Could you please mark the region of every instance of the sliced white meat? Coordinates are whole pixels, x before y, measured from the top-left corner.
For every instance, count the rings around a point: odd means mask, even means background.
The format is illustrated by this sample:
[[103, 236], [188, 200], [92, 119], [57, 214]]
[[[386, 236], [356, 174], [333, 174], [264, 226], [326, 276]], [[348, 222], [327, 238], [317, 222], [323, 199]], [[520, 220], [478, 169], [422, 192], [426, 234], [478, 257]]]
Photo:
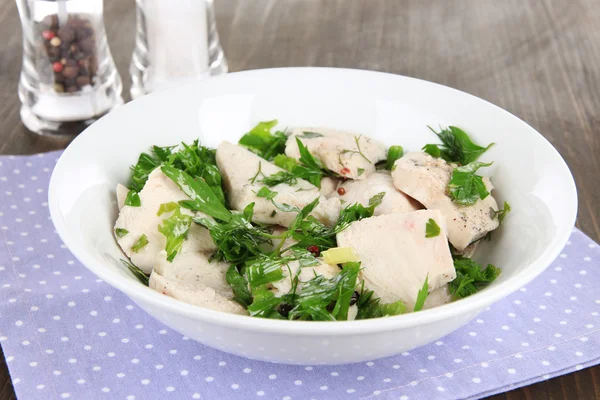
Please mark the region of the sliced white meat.
[[452, 302], [452, 296], [449, 290], [449, 286], [447, 284], [429, 293], [429, 294], [422, 309], [429, 309]]
[[349, 180], [340, 184], [338, 188], [343, 188], [343, 192], [339, 190], [332, 195], [332, 197], [338, 197], [347, 205], [358, 203], [367, 206], [371, 198], [379, 193], [385, 193], [381, 204], [375, 208], [374, 215], [382, 215], [408, 212], [418, 210], [423, 208], [418, 202], [404, 194], [394, 187], [390, 173], [387, 171], [377, 171], [363, 180]]
[[116, 189], [116, 194], [118, 210], [121, 210], [123, 207], [126, 199], [127, 193], [128, 195], [129, 189], [128, 188], [121, 184], [117, 184]]
[[300, 154], [296, 140], [297, 136], [314, 157], [320, 160], [326, 168], [346, 178], [362, 180], [366, 178], [375, 171], [375, 164], [380, 161], [386, 159], [386, 148], [382, 143], [363, 135], [322, 128], [295, 128], [286, 142], [286, 155], [299, 160]]
[[338, 185], [338, 180], [334, 178], [328, 177], [324, 177], [323, 179], [322, 177], [320, 191], [323, 196], [327, 198], [333, 195]]
[[[376, 296], [381, 298], [382, 303], [390, 303], [400, 300], [404, 302], [408, 310], [412, 310], [416, 301], [418, 293], [428, 276], [429, 293], [455, 279], [456, 275], [447, 239], [445, 223], [441, 212], [433, 210], [420, 210], [401, 214], [383, 215], [364, 219], [353, 223], [346, 229], [337, 235], [338, 246], [353, 248], [362, 264], [361, 279], [365, 280], [365, 287], [374, 291]], [[426, 223], [432, 218], [441, 229], [440, 235], [426, 239]]]
[[[274, 224], [288, 227], [296, 216], [296, 212], [283, 212], [276, 208], [271, 201], [257, 196], [257, 192], [265, 185], [259, 181], [264, 177], [272, 175], [284, 170], [261, 158], [243, 147], [226, 142], [222, 142], [216, 151], [216, 161], [223, 178], [223, 182], [229, 203], [233, 209], [241, 211], [250, 203], [255, 203], [253, 221], [266, 224]], [[301, 209], [319, 197], [319, 204], [310, 214], [326, 225], [333, 225], [338, 219], [341, 206], [339, 199], [327, 199], [321, 195], [318, 188], [307, 181], [298, 178], [297, 183], [293, 185], [282, 183], [269, 188], [278, 193], [274, 199], [277, 203], [295, 206]]]
[[227, 263], [217, 262], [209, 262], [206, 256], [201, 253], [184, 251], [176, 256], [172, 263], [166, 260], [167, 252], [161, 251], [157, 256], [157, 263], [150, 277], [149, 284], [150, 288], [181, 301], [197, 306], [223, 312], [246, 315], [246, 310], [233, 300], [233, 293], [225, 278], [225, 274], [229, 266]]
[[[499, 226], [499, 220], [494, 216], [498, 208], [496, 201], [491, 194], [484, 199], [478, 201], [471, 206], [456, 205], [446, 193], [454, 166], [439, 158], [435, 158], [423, 152], [412, 152], [405, 155], [395, 163], [392, 173], [393, 182], [396, 188], [423, 204], [427, 209], [438, 210], [444, 215], [448, 229], [448, 239], [457, 250], [463, 250], [468, 246]], [[483, 180], [487, 188], [491, 192], [493, 188], [489, 179], [485, 177]]]
[[[181, 191], [177, 185], [158, 168], [150, 174], [147, 182], [139, 194], [141, 207], [123, 206], [114, 227], [124, 229], [129, 232], [121, 238], [116, 237], [118, 243], [127, 256], [131, 259], [132, 263], [148, 274], [152, 271], [156, 255], [166, 247], [166, 237], [158, 231], [158, 226], [162, 224], [162, 221], [170, 216], [170, 212], [158, 216], [157, 212], [162, 204], [189, 199], [187, 195]], [[204, 252], [209, 253], [215, 251], [216, 247], [207, 229], [192, 222], [185, 245], [191, 251]], [[143, 234], [145, 234], [149, 243], [137, 252], [131, 250]], [[193, 215], [191, 211], [181, 208], [181, 213]]]
[[472, 258], [480, 242], [481, 241], [478, 241], [473, 243], [468, 246], [463, 250], [455, 250], [455, 254], [458, 255], [468, 258]]

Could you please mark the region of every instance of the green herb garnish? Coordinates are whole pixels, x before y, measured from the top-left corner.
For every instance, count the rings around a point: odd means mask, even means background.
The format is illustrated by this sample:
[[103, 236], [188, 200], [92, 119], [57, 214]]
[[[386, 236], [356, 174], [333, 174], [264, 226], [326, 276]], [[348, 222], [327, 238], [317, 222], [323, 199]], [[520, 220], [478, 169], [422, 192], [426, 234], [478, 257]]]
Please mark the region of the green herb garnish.
[[428, 275], [427, 275], [422, 288], [419, 290], [413, 311], [417, 312], [418, 311], [422, 310], [429, 293], [428, 290]]
[[247, 148], [266, 160], [272, 160], [276, 155], [284, 153], [287, 137], [284, 132], [277, 131], [275, 132], [271, 132], [278, 122], [277, 120], [273, 120], [259, 123], [247, 133], [239, 140], [239, 144]]
[[430, 127], [429, 128], [442, 141], [442, 145], [429, 144], [424, 146], [423, 150], [435, 157], [441, 157], [448, 162], [452, 162], [464, 165], [474, 162], [495, 143], [492, 143], [486, 147], [482, 147], [474, 143], [463, 130], [455, 126], [450, 126], [447, 128], [440, 128], [440, 132], [437, 132]]
[[172, 212], [172, 215], [163, 220], [162, 224], [158, 226], [158, 231], [166, 237], [166, 245], [165, 249], [167, 253], [167, 261], [172, 262], [174, 258], [181, 249], [185, 240], [187, 239], [188, 234], [192, 221], [192, 217], [181, 213], [181, 207], [175, 203], [162, 204], [159, 210], [159, 215], [160, 215], [167, 210], [167, 212]]
[[161, 167], [164, 174], [172, 180], [187, 195], [192, 199], [180, 202], [181, 205], [194, 211], [199, 211], [218, 219], [228, 221], [231, 217], [231, 213], [223, 204], [204, 179], [200, 178], [195, 179], [184, 171], [180, 170], [168, 165], [165, 165]]
[[320, 133], [316, 132], [308, 131], [303, 131], [303, 135], [298, 136], [298, 137], [310, 139], [314, 138], [323, 137], [324, 135]]
[[120, 260], [140, 282], [147, 286], [149, 285], [149, 279], [147, 275], [139, 268], [131, 263], [123, 259]]
[[149, 243], [147, 238], [146, 234], [144, 234], [140, 236], [136, 243], [132, 246], [131, 250], [136, 253], [137, 253]]
[[360, 295], [357, 303], [358, 311], [356, 318], [357, 320], [399, 315], [403, 314], [407, 310], [404, 304], [401, 300], [391, 303], [381, 304], [381, 298], [374, 298], [374, 292], [369, 290], [365, 290], [364, 285], [364, 281], [362, 281], [362, 286]]
[[461, 205], [467, 206], [475, 204], [476, 201], [480, 199], [485, 199], [489, 194], [481, 176], [475, 175], [475, 172], [480, 168], [492, 165], [492, 163], [475, 162], [459, 167], [458, 167], [453, 170], [451, 179], [448, 185], [448, 189], [452, 200]]
[[116, 228], [115, 231], [116, 236], [119, 238], [121, 238], [128, 234], [129, 232], [128, 230], [121, 228]]
[[460, 256], [454, 256], [454, 264], [457, 276], [449, 285], [450, 291], [456, 299], [466, 297], [475, 293], [496, 279], [500, 273], [500, 269], [491, 264], [489, 264], [484, 270], [478, 263], [471, 259]]
[[286, 170], [292, 173], [294, 169], [298, 164], [297, 160], [291, 157], [289, 157], [284, 154], [278, 154], [278, 155], [274, 157], [273, 162], [275, 165]]
[[246, 308], [250, 305], [252, 301], [252, 297], [248, 287], [248, 283], [243, 275], [242, 276], [235, 265], [231, 265], [226, 273], [226, 281], [231, 287], [233, 291], [234, 295], [234, 300]]
[[252, 220], [254, 209], [254, 203], [250, 203], [244, 210], [243, 213], [232, 213], [228, 222], [223, 222], [215, 221], [209, 218], [201, 217], [194, 218], [194, 222], [198, 223], [209, 229], [210, 234], [218, 250], [213, 257], [220, 260], [224, 260], [237, 264], [262, 255], [260, 246], [266, 243], [270, 243], [273, 236], [263, 227], [252, 225]]
[[403, 147], [398, 145], [394, 146], [391, 146], [388, 150], [386, 164], [386, 169], [391, 171], [393, 167], [395, 162], [403, 156]]
[[292, 186], [298, 183], [298, 177], [290, 172], [284, 171], [280, 171], [264, 178], [259, 182], [261, 182], [270, 187], [283, 183]]
[[425, 238], [430, 238], [439, 236], [441, 230], [439, 226], [434, 219], [430, 218], [426, 224], [426, 233]]
[[504, 202], [503, 209], [496, 211], [494, 216], [498, 218], [500, 224], [502, 224], [506, 216], [511, 210], [511, 208], [509, 204], [505, 201]]
[[125, 200], [124, 205], [129, 206], [136, 207], [140, 207], [141, 205], [141, 201], [138, 193], [133, 190], [129, 190], [129, 192], [128, 192]]
[[357, 168], [357, 176], [361, 176], [364, 172], [365, 170], [362, 168]]

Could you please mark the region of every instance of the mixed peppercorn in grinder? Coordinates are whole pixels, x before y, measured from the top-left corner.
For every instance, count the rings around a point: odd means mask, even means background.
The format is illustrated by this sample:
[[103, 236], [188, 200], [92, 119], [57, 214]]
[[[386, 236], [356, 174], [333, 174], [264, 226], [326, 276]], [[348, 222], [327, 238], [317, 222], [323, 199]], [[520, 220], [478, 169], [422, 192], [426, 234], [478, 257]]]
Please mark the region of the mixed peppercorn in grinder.
[[17, 0], [23, 33], [23, 63], [19, 87], [19, 96], [22, 102], [21, 113], [22, 121], [29, 130], [42, 134], [69, 134], [78, 133], [107, 112], [123, 103], [121, 96], [122, 84], [108, 47], [103, 21], [103, 0]]

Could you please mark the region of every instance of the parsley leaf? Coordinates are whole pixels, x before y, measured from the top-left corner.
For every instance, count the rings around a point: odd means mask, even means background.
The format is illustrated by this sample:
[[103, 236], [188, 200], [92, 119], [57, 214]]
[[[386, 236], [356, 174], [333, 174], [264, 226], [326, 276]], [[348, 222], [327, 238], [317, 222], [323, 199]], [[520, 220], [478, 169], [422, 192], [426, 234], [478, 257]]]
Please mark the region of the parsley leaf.
[[128, 234], [129, 232], [128, 230], [121, 228], [116, 228], [115, 231], [116, 236], [119, 238], [121, 238]]
[[257, 258], [246, 263], [246, 275], [251, 288], [255, 288], [268, 283], [279, 281], [284, 278], [282, 267], [297, 260], [300, 264], [300, 268], [310, 266], [316, 265], [317, 262], [313, 255], [305, 250], [295, 250], [281, 257], [275, 257], [262, 254]]
[[406, 310], [404, 303], [400, 300], [392, 303], [382, 304], [380, 298], [374, 298], [374, 292], [369, 290], [365, 290], [363, 281], [360, 295], [357, 303], [358, 311], [356, 318], [356, 320], [376, 318], [403, 314]]
[[376, 207], [380, 205], [385, 195], [385, 191], [375, 195], [369, 199], [369, 206], [365, 207], [359, 203], [355, 203], [342, 209], [340, 213], [340, 216], [333, 229], [336, 234], [344, 230], [353, 222], [366, 218], [372, 217]]
[[206, 217], [194, 218], [194, 222], [204, 226], [209, 229], [210, 234], [218, 250], [213, 257], [220, 260], [225, 260], [234, 263], [242, 263], [249, 259], [262, 255], [260, 246], [266, 243], [270, 243], [272, 236], [262, 227], [253, 225], [251, 221], [253, 216], [254, 208], [254, 203], [250, 203], [244, 210], [243, 213], [232, 213], [228, 222], [218, 222]]
[[450, 126], [442, 130], [442, 127], [438, 133], [430, 127], [429, 128], [442, 141], [442, 145], [426, 144], [423, 148], [427, 153], [435, 157], [441, 157], [446, 161], [458, 163], [464, 165], [474, 162], [495, 143], [490, 144], [486, 147], [482, 147], [474, 143], [463, 130], [455, 126]]
[[252, 301], [252, 297], [248, 288], [248, 283], [243, 275], [242, 276], [235, 265], [231, 265], [226, 273], [226, 281], [231, 287], [234, 294], [234, 300], [246, 308], [250, 305]]
[[119, 260], [124, 264], [137, 279], [143, 284], [147, 286], [149, 286], [149, 279], [147, 275], [139, 268], [131, 263], [123, 259]]
[[136, 253], [137, 253], [149, 243], [147, 238], [146, 234], [142, 234], [137, 241], [132, 247], [131, 250]]
[[280, 171], [264, 178], [259, 182], [261, 182], [270, 187], [277, 185], [282, 183], [290, 185], [294, 185], [298, 183], [298, 179], [297, 176], [290, 172], [284, 171]]
[[320, 133], [316, 132], [308, 131], [303, 131], [303, 135], [298, 136], [298, 137], [310, 139], [314, 138], [323, 137], [324, 135]]
[[247, 133], [239, 140], [239, 144], [247, 148], [263, 158], [270, 161], [278, 154], [284, 153], [287, 137], [284, 132], [277, 131], [273, 133], [271, 132], [278, 122], [277, 120], [273, 120], [259, 123]]
[[456, 270], [457, 276], [449, 285], [450, 291], [453, 295], [455, 299], [466, 297], [475, 293], [488, 284], [494, 281], [500, 273], [500, 269], [491, 264], [489, 264], [484, 270], [478, 263], [471, 259], [460, 256], [454, 256], [454, 265]]
[[427, 275], [422, 288], [419, 290], [413, 311], [417, 312], [418, 311], [422, 310], [429, 293], [428, 290], [428, 275]]
[[365, 170], [362, 168], [357, 168], [357, 175], [360, 176], [364, 173]]
[[441, 151], [438, 145], [432, 144], [426, 144], [422, 149], [423, 151], [436, 158], [439, 158], [441, 155]]
[[502, 224], [506, 216], [511, 210], [511, 208], [509, 204], [505, 201], [503, 207], [503, 209], [501, 209], [495, 212], [495, 216], [498, 217], [499, 223]]
[[129, 190], [129, 192], [128, 192], [125, 200], [124, 205], [129, 206], [136, 207], [140, 207], [141, 205], [141, 200], [138, 193], [137, 192], [133, 190]]
[[[348, 312], [352, 295], [356, 286], [357, 277], [360, 270], [360, 263], [348, 263], [343, 265], [343, 270], [333, 277], [328, 279], [321, 275], [317, 276], [304, 284], [300, 293], [295, 296], [295, 306], [289, 314], [289, 319], [294, 319], [319, 321], [330, 320], [347, 320]], [[331, 312], [327, 309], [333, 304], [333, 308]]]
[[204, 179], [201, 178], [195, 179], [184, 171], [180, 170], [168, 165], [165, 165], [161, 167], [164, 174], [168, 177], [187, 195], [192, 199], [180, 202], [181, 205], [194, 211], [199, 211], [218, 219], [228, 221], [231, 217], [231, 213], [223, 204]]
[[395, 162], [403, 156], [403, 150], [402, 146], [395, 145], [397, 146], [391, 146], [388, 150], [386, 164], [386, 169], [391, 171], [393, 167]]
[[294, 167], [298, 166], [298, 162], [294, 158], [286, 156], [285, 154], [278, 154], [278, 155], [274, 157], [273, 161], [275, 165], [286, 170], [293, 173]]
[[132, 175], [131, 174], [129, 189], [132, 191], [137, 192], [141, 191], [147, 180], [149, 175], [159, 164], [157, 160], [150, 155], [146, 153], [141, 153], [136, 164], [131, 167]]
[[426, 233], [425, 238], [430, 238], [439, 236], [441, 230], [439, 226], [434, 219], [430, 218], [426, 224]]
[[461, 205], [469, 206], [474, 204], [477, 200], [486, 198], [489, 194], [481, 176], [475, 175], [475, 173], [479, 168], [493, 165], [491, 163], [474, 162], [463, 166], [458, 167], [453, 170], [451, 179], [448, 185], [448, 189], [452, 200]]
[[[173, 212], [171, 216], [163, 220], [162, 225], [158, 225], [158, 231], [166, 237], [166, 245], [165, 249], [167, 253], [167, 261], [172, 262], [174, 258], [181, 249], [185, 240], [187, 239], [188, 234], [192, 221], [192, 217], [181, 213], [181, 207], [174, 203], [166, 203], [168, 204], [177, 206], [171, 211]], [[163, 209], [164, 203], [159, 210], [159, 214]], [[173, 208], [171, 205], [169, 208]]]
[[324, 166], [321, 161], [314, 157], [298, 137], [296, 139], [300, 155], [299, 161], [301, 165], [294, 166], [293, 173], [299, 177], [308, 181], [314, 185], [320, 188], [321, 179], [326, 173]]
[[280, 314], [274, 308], [281, 303], [283, 299], [276, 297], [274, 293], [268, 290], [266, 286], [263, 286], [253, 291], [253, 300], [247, 309], [250, 316], [266, 318], [281, 318]]

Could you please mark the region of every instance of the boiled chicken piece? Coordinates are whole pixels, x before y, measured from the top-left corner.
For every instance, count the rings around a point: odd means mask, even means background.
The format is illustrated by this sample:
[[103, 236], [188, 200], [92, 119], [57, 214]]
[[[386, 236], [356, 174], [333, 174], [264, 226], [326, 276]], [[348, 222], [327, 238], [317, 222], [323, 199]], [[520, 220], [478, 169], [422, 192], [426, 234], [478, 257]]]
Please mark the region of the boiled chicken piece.
[[128, 195], [129, 189], [128, 188], [121, 184], [117, 184], [116, 189], [116, 194], [118, 210], [121, 210], [123, 207], [126, 199], [127, 193]]
[[344, 190], [339, 190], [332, 195], [332, 197], [338, 197], [345, 202], [346, 206], [357, 202], [367, 207], [371, 198], [379, 193], [385, 193], [381, 204], [375, 208], [374, 215], [382, 215], [408, 212], [418, 210], [423, 208], [419, 203], [404, 194], [394, 187], [390, 173], [386, 171], [377, 171], [363, 180], [348, 180], [338, 186]]
[[[446, 235], [446, 228], [443, 216], [438, 210], [420, 210], [401, 214], [383, 215], [364, 219], [353, 223], [345, 230], [337, 234], [338, 247], [352, 247], [362, 264], [361, 278], [365, 283], [366, 288], [374, 291], [376, 296], [381, 298], [382, 303], [390, 303], [400, 300], [404, 302], [408, 310], [412, 310], [416, 301], [418, 293], [427, 278], [429, 292], [434, 291], [456, 278], [456, 274]], [[431, 218], [441, 228], [438, 236], [426, 238], [426, 225]]]
[[[166, 247], [166, 237], [158, 231], [158, 227], [162, 222], [171, 215], [171, 211], [158, 216], [157, 212], [162, 204], [190, 199], [187, 195], [169, 178], [158, 168], [150, 174], [144, 187], [139, 194], [141, 206], [137, 207], [127, 206], [122, 207], [118, 218], [115, 224], [115, 228], [125, 229], [129, 232], [122, 237], [116, 237], [118, 244], [135, 265], [147, 274], [151, 272], [154, 265], [156, 255]], [[192, 251], [208, 253], [216, 251], [216, 247], [207, 229], [192, 222], [185, 245]], [[148, 244], [136, 252], [131, 249], [138, 241], [142, 235], [146, 235]], [[181, 208], [181, 213], [189, 215], [195, 215], [189, 210]]]
[[386, 147], [379, 142], [363, 135], [322, 128], [298, 128], [293, 130], [286, 144], [285, 154], [296, 159], [301, 158], [296, 139], [300, 139], [314, 157], [320, 160], [326, 168], [346, 178], [362, 180], [375, 172], [375, 164], [380, 161], [386, 159]]
[[321, 181], [320, 193], [325, 197], [327, 198], [333, 195], [338, 185], [338, 180], [334, 178], [328, 177], [323, 177]]
[[[218, 167], [222, 175], [224, 185], [230, 206], [234, 209], [241, 211], [250, 203], [255, 203], [253, 221], [266, 224], [275, 224], [288, 227], [296, 216], [296, 212], [286, 212], [279, 210], [269, 199], [257, 197], [257, 193], [264, 185], [260, 180], [284, 170], [261, 158], [243, 147], [226, 142], [222, 142], [216, 152], [216, 159]], [[280, 204], [287, 204], [301, 209], [319, 197], [319, 203], [311, 214], [325, 225], [333, 225], [338, 219], [341, 206], [339, 199], [327, 199], [321, 195], [318, 188], [307, 181], [300, 179], [294, 185], [280, 183], [269, 188], [278, 193], [273, 200]]]
[[478, 241], [473, 243], [468, 246], [463, 250], [455, 250], [454, 254], [462, 256], [468, 258], [472, 258], [480, 242], [481, 241]]
[[207, 256], [197, 252], [182, 251], [172, 262], [166, 261], [167, 253], [163, 250], [157, 254], [157, 263], [150, 277], [149, 284], [150, 288], [181, 301], [197, 306], [214, 310], [236, 314], [247, 315], [246, 310], [239, 304], [232, 300], [234, 296], [230, 286], [226, 283], [225, 274], [230, 265], [222, 262], [209, 262]]
[[[485, 236], [489, 232], [499, 227], [499, 219], [495, 217], [495, 213], [498, 209], [497, 203], [491, 194], [470, 206], [464, 206], [454, 203], [446, 193], [454, 166], [439, 158], [435, 158], [423, 152], [412, 152], [405, 155], [395, 163], [392, 173], [393, 182], [396, 188], [423, 204], [427, 209], [438, 210], [444, 215], [448, 229], [448, 239], [457, 250], [463, 250], [470, 244]], [[485, 177], [483, 180], [487, 188], [491, 192], [493, 187], [489, 179]]]
[[422, 309], [429, 309], [452, 302], [452, 296], [449, 289], [449, 285], [447, 284], [429, 293], [429, 294]]

